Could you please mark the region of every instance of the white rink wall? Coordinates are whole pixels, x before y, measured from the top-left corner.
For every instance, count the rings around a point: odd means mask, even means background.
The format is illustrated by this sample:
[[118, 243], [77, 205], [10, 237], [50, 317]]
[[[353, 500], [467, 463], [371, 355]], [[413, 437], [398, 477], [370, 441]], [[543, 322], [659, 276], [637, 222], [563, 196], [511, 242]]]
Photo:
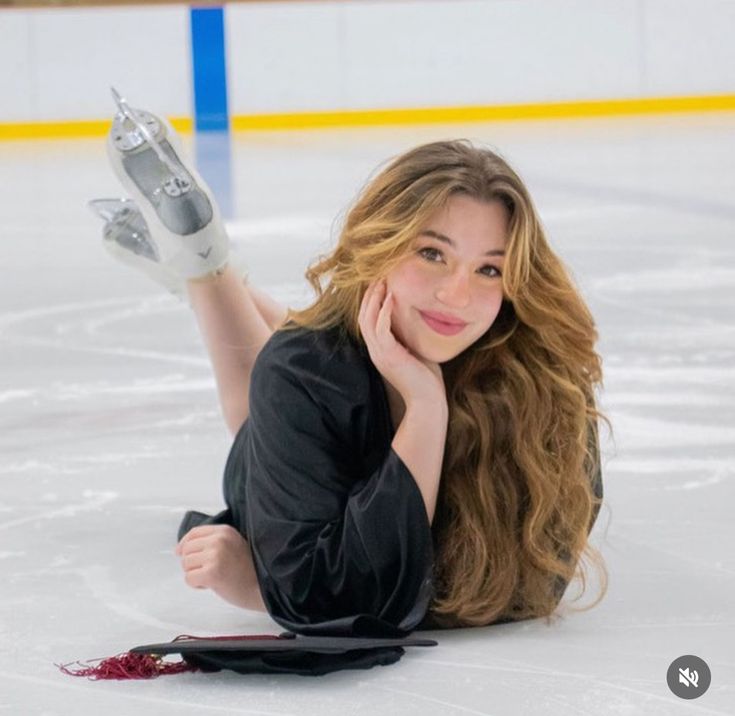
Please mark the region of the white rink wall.
[[[507, 104], [533, 102], [725, 94], [735, 92], [735, 3], [730, 0], [352, 0], [354, 1], [231, 3], [225, 9], [230, 114]], [[189, 5], [103, 8], [0, 9], [0, 122], [102, 119], [110, 114], [109, 85], [114, 85], [139, 106], [153, 106], [171, 116], [192, 115]]]

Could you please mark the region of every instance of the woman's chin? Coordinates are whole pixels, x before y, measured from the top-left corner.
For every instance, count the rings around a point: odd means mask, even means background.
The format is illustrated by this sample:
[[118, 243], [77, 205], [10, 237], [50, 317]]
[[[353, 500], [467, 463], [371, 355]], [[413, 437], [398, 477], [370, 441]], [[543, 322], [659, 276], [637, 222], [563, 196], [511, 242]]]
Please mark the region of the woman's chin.
[[393, 328], [394, 335], [399, 342], [403, 345], [416, 357], [423, 360], [439, 364], [447, 362], [458, 355], [459, 351], [457, 347], [448, 345], [445, 338], [437, 334], [429, 335], [418, 334], [412, 332], [407, 340], [403, 339], [402, 332]]
[[456, 350], [451, 350], [447, 347], [442, 347], [423, 344], [422, 345], [412, 346], [409, 349], [413, 355], [425, 361], [441, 364], [453, 359], [457, 354]]

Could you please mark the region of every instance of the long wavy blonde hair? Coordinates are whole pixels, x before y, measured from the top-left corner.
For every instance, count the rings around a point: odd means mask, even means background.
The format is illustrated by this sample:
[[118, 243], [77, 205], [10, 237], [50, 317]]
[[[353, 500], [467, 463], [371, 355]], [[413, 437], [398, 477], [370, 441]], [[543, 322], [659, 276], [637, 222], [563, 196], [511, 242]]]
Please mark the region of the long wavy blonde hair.
[[[317, 295], [312, 305], [302, 310], [290, 310], [281, 331], [301, 327], [324, 329], [339, 326], [363, 344], [357, 317], [367, 284], [387, 274], [412, 251], [412, 242], [429, 219], [457, 191], [481, 201], [501, 200], [510, 214], [501, 311], [490, 329], [470, 347], [442, 366], [449, 408], [449, 423], [436, 511], [433, 524], [435, 597], [429, 609], [429, 619], [441, 627], [473, 626], [538, 617], [550, 619], [584, 552], [602, 570], [602, 593], [587, 609], [594, 607], [607, 591], [607, 572], [601, 554], [587, 540], [601, 502], [591, 486], [599, 475], [598, 418], [607, 419], [596, 409], [595, 390], [602, 383], [601, 360], [594, 348], [598, 336], [593, 319], [563, 264], [550, 248], [527, 189], [512, 168], [495, 152], [462, 139], [421, 144], [397, 157], [364, 186], [346, 216], [335, 250], [314, 260], [305, 275]], [[580, 564], [583, 594], [586, 584], [585, 571]]]

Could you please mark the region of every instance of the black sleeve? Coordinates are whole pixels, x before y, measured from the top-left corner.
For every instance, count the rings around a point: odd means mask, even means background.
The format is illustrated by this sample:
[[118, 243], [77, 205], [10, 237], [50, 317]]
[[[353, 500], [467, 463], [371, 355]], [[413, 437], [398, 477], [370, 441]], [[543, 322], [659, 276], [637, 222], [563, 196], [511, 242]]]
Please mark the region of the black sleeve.
[[303, 633], [389, 635], [412, 630], [423, 617], [433, 594], [431, 579], [433, 560], [431, 528], [419, 488], [405, 464], [391, 447], [369, 474], [352, 426], [340, 425], [333, 416], [346, 414], [345, 405], [355, 398], [350, 393], [350, 371], [342, 366], [279, 358], [264, 350], [256, 362], [251, 378], [249, 428], [242, 458], [247, 475], [246, 500], [247, 530], [263, 599], [272, 618], [289, 629]]

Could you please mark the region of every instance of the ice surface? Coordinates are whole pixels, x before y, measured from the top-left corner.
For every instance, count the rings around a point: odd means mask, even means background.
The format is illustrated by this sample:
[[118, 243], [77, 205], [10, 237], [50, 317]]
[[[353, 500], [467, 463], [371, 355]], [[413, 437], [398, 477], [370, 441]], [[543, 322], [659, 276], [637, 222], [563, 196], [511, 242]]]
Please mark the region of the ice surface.
[[[605, 503], [592, 535], [611, 572], [609, 590], [601, 605], [548, 627], [541, 620], [486, 628], [424, 633], [439, 640], [438, 647], [409, 650], [398, 664], [313, 678], [285, 675], [189, 674], [136, 682], [93, 682], [62, 675], [53, 664], [111, 655], [138, 644], [169, 640], [178, 634], [280, 633], [281, 628], [264, 615], [232, 608], [210, 593], [186, 588], [173, 550], [178, 522], [185, 509], [220, 510], [220, 479], [230, 440], [219, 412], [211, 371], [190, 310], [108, 256], [101, 245], [101, 223], [84, 206], [91, 197], [121, 196], [100, 140], [0, 144], [0, 227], [4, 250], [0, 262], [0, 613], [0, 712], [11, 714], [372, 714], [539, 714], [735, 714], [735, 567], [731, 507], [735, 486], [735, 115], [724, 113], [573, 121], [503, 123], [241, 135], [233, 138], [233, 238], [249, 260], [252, 282], [286, 304], [305, 306], [310, 294], [303, 273], [310, 259], [331, 247], [342, 211], [379, 164], [413, 145], [438, 138], [467, 137], [496, 146], [526, 179], [554, 245], [572, 270], [598, 321], [606, 372], [603, 406], [615, 426], [614, 440], [603, 434]], [[667, 666], [684, 653], [707, 660], [713, 675], [710, 690], [697, 701], [678, 700], [666, 687]]]

